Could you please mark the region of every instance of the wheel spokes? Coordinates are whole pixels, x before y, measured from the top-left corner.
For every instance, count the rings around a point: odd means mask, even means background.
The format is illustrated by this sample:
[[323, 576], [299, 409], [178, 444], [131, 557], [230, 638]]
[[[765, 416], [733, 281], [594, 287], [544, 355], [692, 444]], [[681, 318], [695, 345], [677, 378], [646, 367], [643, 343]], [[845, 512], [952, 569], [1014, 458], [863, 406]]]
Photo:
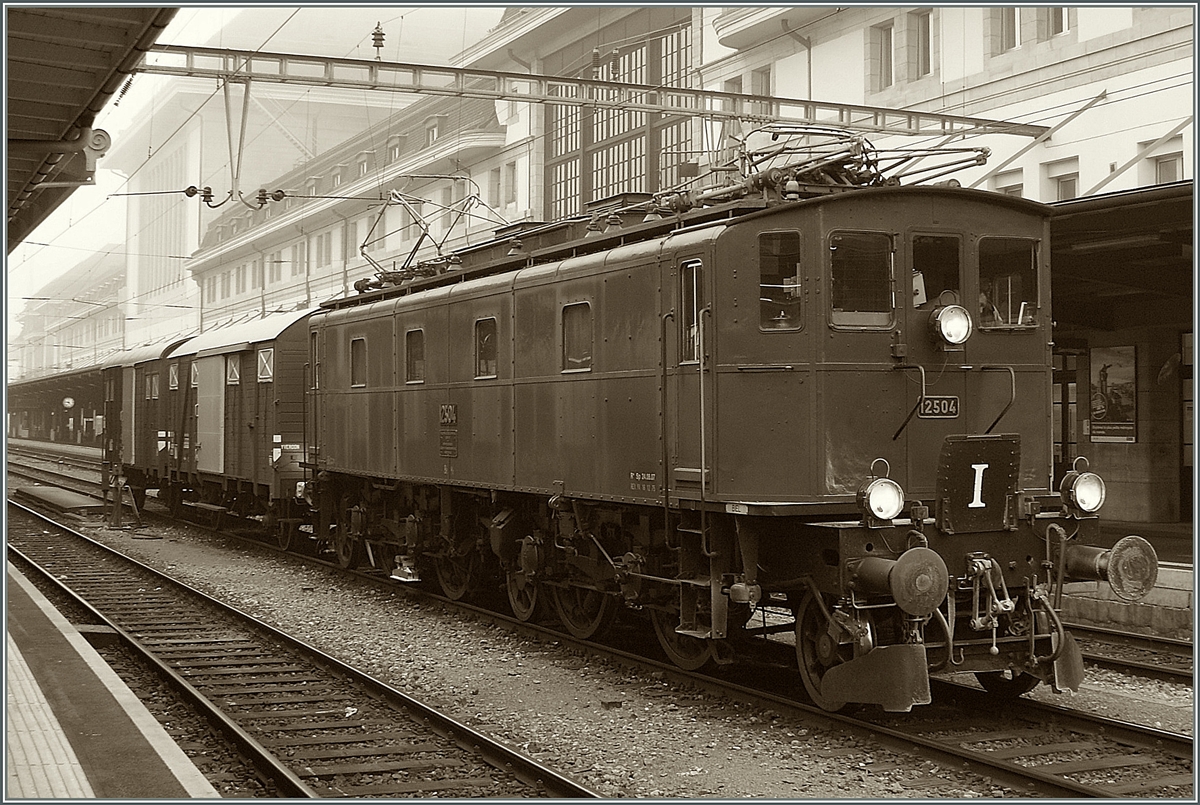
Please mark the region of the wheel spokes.
[[821, 683], [825, 673], [829, 668], [843, 661], [837, 646], [832, 644], [826, 626], [825, 617], [812, 592], [804, 596], [796, 616], [796, 650], [800, 674], [807, 693], [815, 704], [825, 710], [838, 711], [846, 706], [847, 702], [822, 694]]
[[540, 585], [535, 581], [522, 572], [517, 571], [506, 574], [506, 588], [511, 608], [518, 619], [525, 622], [532, 620], [540, 602]]
[[580, 639], [590, 639], [600, 634], [610, 626], [617, 613], [618, 603], [615, 597], [596, 590], [579, 587], [554, 587], [553, 592], [554, 603], [560, 619], [571, 634]]
[[659, 643], [668, 659], [677, 666], [685, 670], [696, 670], [704, 666], [714, 655], [711, 641], [677, 633], [675, 629], [679, 620], [677, 612], [672, 611], [651, 610], [651, 617]]

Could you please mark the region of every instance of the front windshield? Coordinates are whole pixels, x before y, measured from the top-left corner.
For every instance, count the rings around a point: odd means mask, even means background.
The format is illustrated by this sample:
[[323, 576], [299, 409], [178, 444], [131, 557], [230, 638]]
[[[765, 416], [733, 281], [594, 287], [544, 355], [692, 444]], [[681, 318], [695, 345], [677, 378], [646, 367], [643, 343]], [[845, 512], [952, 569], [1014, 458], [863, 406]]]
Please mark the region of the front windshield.
[[1035, 314], [1038, 307], [1037, 266], [1037, 241], [1015, 238], [985, 238], [980, 240], [979, 253], [980, 290], [978, 301], [980, 328], [1015, 327], [1032, 326], [1036, 324]]
[[893, 321], [892, 264], [891, 238], [887, 234], [872, 232], [842, 232], [834, 235], [830, 240], [832, 293], [831, 324], [836, 325], [881, 328], [891, 327]]

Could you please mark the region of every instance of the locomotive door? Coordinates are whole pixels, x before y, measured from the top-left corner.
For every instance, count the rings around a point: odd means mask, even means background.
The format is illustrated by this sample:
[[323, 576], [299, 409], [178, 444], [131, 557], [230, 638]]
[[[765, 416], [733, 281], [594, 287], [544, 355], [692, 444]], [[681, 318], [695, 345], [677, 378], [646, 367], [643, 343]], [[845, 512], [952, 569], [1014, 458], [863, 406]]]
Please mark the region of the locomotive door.
[[667, 360], [675, 379], [669, 395], [668, 419], [672, 444], [669, 484], [674, 496], [703, 500], [706, 491], [711, 489], [713, 399], [714, 372], [710, 369], [711, 290], [704, 260], [699, 256], [677, 256], [674, 264], [676, 350], [673, 356], [668, 348]]
[[900, 297], [908, 302], [901, 305], [903, 326], [901, 336], [907, 351], [902, 363], [916, 368], [905, 370], [905, 413], [910, 416], [901, 435], [907, 458], [907, 481], [915, 490], [932, 485], [945, 435], [975, 432], [970, 425], [979, 415], [971, 406], [966, 390], [967, 374], [959, 368], [965, 362], [963, 349], [950, 346], [931, 336], [930, 317], [940, 307], [953, 304], [964, 306], [975, 320], [977, 307], [967, 304], [963, 273], [962, 240], [958, 235], [910, 233], [906, 251], [909, 271], [898, 273]]

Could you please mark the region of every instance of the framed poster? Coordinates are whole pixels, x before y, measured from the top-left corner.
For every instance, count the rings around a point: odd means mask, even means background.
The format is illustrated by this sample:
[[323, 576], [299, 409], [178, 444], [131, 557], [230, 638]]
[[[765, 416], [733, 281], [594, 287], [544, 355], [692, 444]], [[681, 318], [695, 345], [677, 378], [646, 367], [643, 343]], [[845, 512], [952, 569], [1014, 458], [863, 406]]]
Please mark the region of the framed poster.
[[1136, 346], [1091, 348], [1090, 353], [1090, 373], [1091, 389], [1090, 412], [1092, 442], [1136, 443], [1137, 434]]

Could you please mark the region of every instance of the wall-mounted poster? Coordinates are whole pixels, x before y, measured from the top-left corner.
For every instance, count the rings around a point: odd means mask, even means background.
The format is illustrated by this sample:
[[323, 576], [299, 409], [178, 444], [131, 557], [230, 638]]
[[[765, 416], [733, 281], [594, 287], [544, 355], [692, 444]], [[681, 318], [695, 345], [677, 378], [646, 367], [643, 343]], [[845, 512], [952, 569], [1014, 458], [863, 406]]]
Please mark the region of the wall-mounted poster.
[[1137, 429], [1136, 346], [1112, 347], [1092, 348], [1090, 352], [1091, 376], [1091, 398], [1090, 413], [1092, 442], [1136, 443]]

